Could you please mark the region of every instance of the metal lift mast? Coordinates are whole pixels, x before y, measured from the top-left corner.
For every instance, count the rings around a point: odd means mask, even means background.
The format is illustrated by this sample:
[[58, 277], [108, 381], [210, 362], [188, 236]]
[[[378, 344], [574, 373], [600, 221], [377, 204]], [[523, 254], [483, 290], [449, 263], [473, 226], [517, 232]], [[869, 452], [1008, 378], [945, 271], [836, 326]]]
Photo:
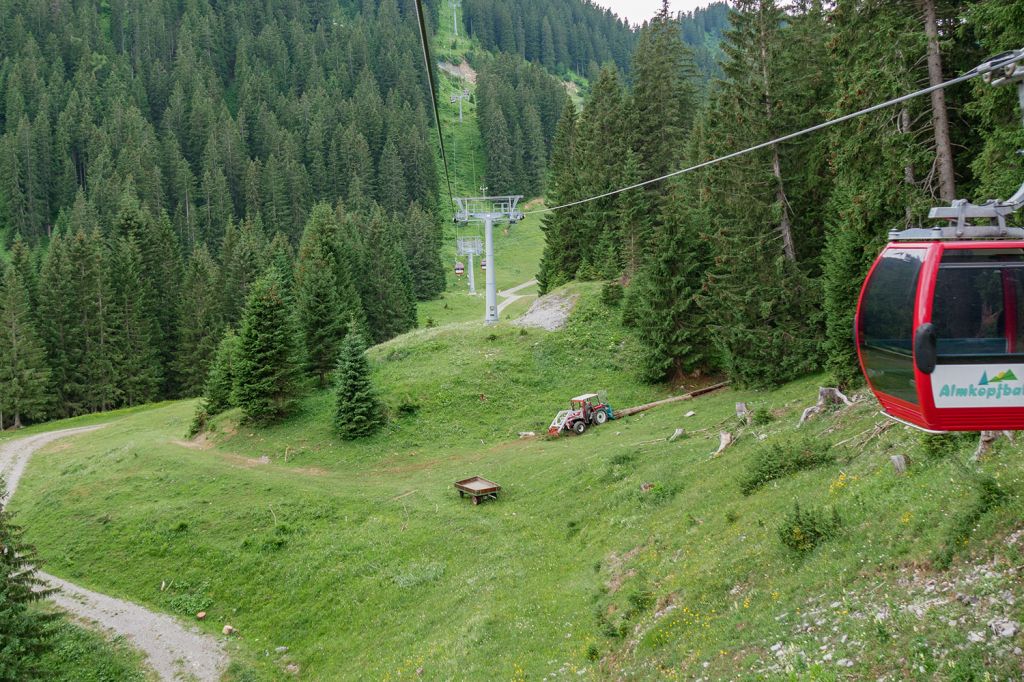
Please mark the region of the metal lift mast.
[[498, 323], [496, 279], [496, 265], [494, 257], [493, 229], [495, 222], [506, 221], [513, 224], [521, 220], [523, 215], [517, 208], [521, 195], [509, 196], [461, 197], [453, 199], [456, 205], [454, 220], [459, 223], [482, 222], [485, 228], [486, 290], [486, 306], [485, 323], [490, 324]]

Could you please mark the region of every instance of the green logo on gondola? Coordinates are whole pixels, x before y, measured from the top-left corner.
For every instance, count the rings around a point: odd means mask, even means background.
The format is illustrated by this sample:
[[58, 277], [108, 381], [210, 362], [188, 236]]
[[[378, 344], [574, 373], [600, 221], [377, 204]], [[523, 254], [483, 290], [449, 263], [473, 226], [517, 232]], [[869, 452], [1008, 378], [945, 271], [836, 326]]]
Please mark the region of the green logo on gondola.
[[981, 380], [979, 381], [979, 385], [986, 385], [1008, 381], [1016, 381], [1017, 377], [1011, 369], [1008, 369], [999, 373], [990, 379], [987, 377], [987, 372], [983, 372]]

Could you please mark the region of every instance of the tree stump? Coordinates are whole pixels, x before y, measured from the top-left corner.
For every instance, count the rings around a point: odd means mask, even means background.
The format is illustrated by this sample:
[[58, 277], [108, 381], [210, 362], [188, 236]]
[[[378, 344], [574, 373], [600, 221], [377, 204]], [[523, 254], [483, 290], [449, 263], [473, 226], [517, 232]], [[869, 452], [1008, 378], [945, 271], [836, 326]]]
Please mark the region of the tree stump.
[[802, 426], [805, 422], [815, 415], [821, 413], [824, 409], [830, 405], [850, 406], [854, 404], [848, 397], [836, 388], [832, 387], [819, 387], [818, 400], [816, 404], [804, 410], [797, 427]]
[[891, 455], [890, 460], [894, 469], [897, 474], [903, 474], [907, 471], [908, 462], [907, 458], [903, 455]]

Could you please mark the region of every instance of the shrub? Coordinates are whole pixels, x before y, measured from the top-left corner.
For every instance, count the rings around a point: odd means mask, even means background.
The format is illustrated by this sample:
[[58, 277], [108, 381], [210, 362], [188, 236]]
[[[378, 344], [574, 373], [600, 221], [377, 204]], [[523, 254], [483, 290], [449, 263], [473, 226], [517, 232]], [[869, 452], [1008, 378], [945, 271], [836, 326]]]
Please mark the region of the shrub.
[[976, 496], [969, 506], [955, 515], [952, 523], [946, 534], [946, 540], [943, 546], [932, 556], [937, 568], [943, 569], [949, 566], [958, 549], [967, 543], [977, 522], [987, 513], [999, 505], [1006, 497], [1006, 492], [991, 475], [980, 474], [973, 476], [972, 482], [976, 490]]
[[753, 424], [759, 426], [771, 423], [775, 417], [769, 409], [765, 407], [760, 407], [753, 410], [752, 419]]
[[773, 443], [759, 450], [741, 478], [740, 483], [741, 492], [745, 495], [751, 494], [771, 481], [783, 478], [802, 470], [811, 469], [834, 462], [834, 458], [827, 443], [818, 443], [809, 437], [805, 437], [795, 441]]
[[799, 553], [809, 552], [823, 542], [836, 536], [841, 528], [841, 520], [837, 511], [833, 508], [831, 514], [822, 509], [802, 509], [797, 501], [791, 512], [787, 515], [778, 531], [780, 541], [788, 548]]
[[189, 425], [187, 436], [190, 439], [195, 437], [206, 429], [208, 420], [208, 415], [206, 410], [201, 403], [197, 408]]

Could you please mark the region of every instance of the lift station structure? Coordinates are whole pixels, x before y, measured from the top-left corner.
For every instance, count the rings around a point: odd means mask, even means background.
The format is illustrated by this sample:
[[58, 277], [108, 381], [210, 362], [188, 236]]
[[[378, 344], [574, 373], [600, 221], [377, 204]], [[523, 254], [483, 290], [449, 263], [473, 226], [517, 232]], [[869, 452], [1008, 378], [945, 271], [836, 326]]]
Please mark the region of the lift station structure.
[[485, 281], [486, 303], [485, 323], [490, 324], [498, 323], [498, 314], [496, 280], [496, 266], [494, 256], [493, 227], [496, 222], [507, 222], [512, 225], [522, 219], [523, 215], [517, 207], [522, 195], [507, 196], [465, 197], [453, 198], [456, 205], [454, 220], [458, 223], [482, 222], [484, 226], [485, 259], [487, 264]]

